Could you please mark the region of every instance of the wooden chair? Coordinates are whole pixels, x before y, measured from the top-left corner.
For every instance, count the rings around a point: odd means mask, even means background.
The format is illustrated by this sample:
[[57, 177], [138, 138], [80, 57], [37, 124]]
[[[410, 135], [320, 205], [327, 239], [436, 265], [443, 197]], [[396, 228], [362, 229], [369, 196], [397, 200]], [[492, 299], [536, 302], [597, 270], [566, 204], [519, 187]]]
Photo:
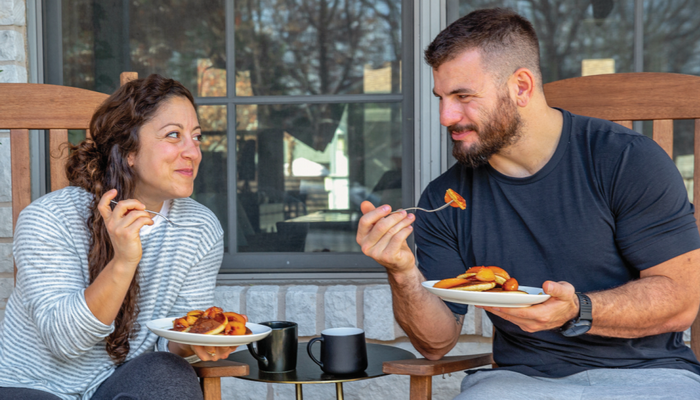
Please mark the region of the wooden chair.
[[[564, 109], [576, 114], [611, 120], [631, 129], [634, 121], [653, 121], [653, 138], [672, 158], [673, 154], [673, 120], [689, 119], [694, 121], [694, 152], [693, 200], [696, 220], [700, 219], [700, 77], [687, 75], [666, 73], [622, 73], [574, 78], [544, 84], [545, 95], [550, 106]], [[425, 359], [385, 362], [383, 370], [387, 373], [411, 376], [411, 400], [431, 400], [432, 376], [493, 364], [491, 354], [476, 354], [478, 355], [446, 357], [438, 361], [430, 361]], [[700, 317], [696, 317], [691, 329], [691, 346], [696, 356], [700, 359]]]
[[[51, 191], [65, 187], [69, 184], [64, 169], [68, 154], [67, 150], [62, 152], [60, 146], [68, 142], [68, 129], [88, 130], [91, 117], [95, 110], [108, 96], [102, 93], [69, 87], [44, 84], [6, 84], [0, 84], [0, 123], [0, 129], [10, 129], [10, 135], [12, 199], [13, 231], [20, 213], [31, 201], [29, 130], [49, 130], [50, 173]], [[243, 376], [249, 373], [248, 365], [224, 360], [214, 362], [202, 362], [192, 365], [200, 378], [205, 400], [217, 400], [221, 398], [220, 377]], [[121, 84], [137, 78], [137, 73], [125, 72], [120, 77]]]

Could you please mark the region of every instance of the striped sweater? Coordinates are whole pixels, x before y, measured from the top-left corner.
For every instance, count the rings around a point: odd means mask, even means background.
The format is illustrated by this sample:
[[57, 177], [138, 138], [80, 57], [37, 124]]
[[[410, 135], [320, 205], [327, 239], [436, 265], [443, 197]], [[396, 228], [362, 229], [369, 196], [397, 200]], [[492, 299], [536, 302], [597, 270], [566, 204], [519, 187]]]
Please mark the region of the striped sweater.
[[[0, 327], [0, 387], [27, 387], [46, 391], [65, 399], [89, 399], [101, 383], [113, 373], [115, 365], [105, 350], [105, 340], [115, 327], [101, 323], [88, 308], [83, 294], [89, 282], [88, 262], [89, 236], [86, 223], [91, 195], [80, 188], [69, 187], [50, 193], [35, 201], [21, 212], [16, 228], [13, 249], [17, 270], [16, 286], [7, 304], [5, 317]], [[182, 315], [191, 309], [204, 309], [212, 305], [216, 278], [223, 256], [223, 231], [218, 220], [210, 210], [189, 198], [173, 199], [168, 216], [175, 222], [191, 223], [204, 222], [200, 227], [175, 227], [167, 223], [160, 223], [147, 233], [141, 232], [143, 254], [138, 271], [141, 288], [139, 300], [140, 311], [136, 335], [130, 342], [129, 360], [156, 347], [160, 350], [167, 350], [167, 343], [156, 336], [147, 329], [146, 322], [155, 319]]]

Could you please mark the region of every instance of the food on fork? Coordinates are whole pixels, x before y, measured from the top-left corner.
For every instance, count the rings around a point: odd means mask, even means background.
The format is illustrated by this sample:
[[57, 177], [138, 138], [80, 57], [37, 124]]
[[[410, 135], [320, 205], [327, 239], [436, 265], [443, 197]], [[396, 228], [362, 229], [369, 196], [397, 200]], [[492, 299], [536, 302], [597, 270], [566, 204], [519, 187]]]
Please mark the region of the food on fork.
[[519, 288], [516, 278], [511, 278], [509, 274], [501, 268], [494, 266], [478, 266], [471, 268], [464, 273], [454, 278], [449, 278], [441, 280], [433, 285], [434, 288], [458, 290], [503, 293], [513, 293], [526, 294], [528, 293], [517, 289]]
[[446, 203], [452, 202], [451, 206], [457, 208], [464, 210], [466, 209], [466, 202], [464, 198], [453, 190], [452, 189], [448, 189], [445, 195], [444, 199]]
[[253, 333], [245, 325], [248, 319], [245, 315], [232, 312], [224, 312], [220, 307], [211, 307], [205, 311], [197, 310], [191, 311], [181, 318], [176, 318], [173, 322], [173, 331], [211, 335], [244, 335]]

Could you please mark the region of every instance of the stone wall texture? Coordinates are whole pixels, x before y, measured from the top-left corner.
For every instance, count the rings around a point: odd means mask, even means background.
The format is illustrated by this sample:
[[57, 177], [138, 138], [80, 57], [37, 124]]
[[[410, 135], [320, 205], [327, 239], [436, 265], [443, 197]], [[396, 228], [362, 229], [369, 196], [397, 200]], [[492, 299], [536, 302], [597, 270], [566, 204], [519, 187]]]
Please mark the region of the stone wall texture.
[[[305, 342], [321, 334], [324, 329], [338, 327], [358, 327], [364, 329], [367, 342], [396, 346], [409, 351], [420, 357], [396, 322], [393, 314], [391, 292], [389, 284], [373, 285], [269, 285], [247, 286], [217, 286], [215, 294], [215, 302], [227, 310], [246, 313], [250, 321], [255, 323], [277, 320], [290, 320], [299, 323], [299, 341]], [[344, 383], [344, 398], [349, 399], [369, 399], [388, 400], [409, 398], [409, 378], [405, 376], [385, 376], [366, 380]], [[481, 310], [471, 307], [465, 318], [462, 338], [449, 355], [458, 355], [490, 352], [492, 326]], [[249, 399], [294, 399], [295, 385], [261, 383], [232, 378], [222, 378], [222, 398]], [[433, 400], [453, 399], [458, 394], [461, 380], [465, 375], [461, 372], [433, 378]], [[335, 384], [303, 384], [304, 399], [318, 400], [335, 398]], [[297, 357], [309, 357], [306, 353], [300, 353]]]

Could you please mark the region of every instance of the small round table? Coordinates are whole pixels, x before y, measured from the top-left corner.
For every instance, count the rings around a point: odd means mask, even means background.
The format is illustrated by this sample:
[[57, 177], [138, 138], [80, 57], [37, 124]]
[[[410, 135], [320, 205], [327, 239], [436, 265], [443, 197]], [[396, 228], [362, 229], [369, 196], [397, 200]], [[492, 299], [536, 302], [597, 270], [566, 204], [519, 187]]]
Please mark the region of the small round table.
[[[342, 382], [354, 381], [379, 377], [387, 374], [382, 371], [383, 362], [388, 361], [411, 359], [417, 358], [411, 352], [395, 347], [386, 345], [367, 343], [368, 367], [365, 371], [359, 373], [344, 375], [334, 375], [324, 373], [319, 366], [310, 359], [307, 353], [307, 343], [298, 343], [297, 366], [295, 370], [283, 373], [276, 373], [260, 371], [257, 362], [247, 350], [233, 353], [229, 356], [227, 360], [249, 364], [250, 370], [249, 375], [235, 377], [242, 379], [261, 382], [296, 384], [296, 400], [303, 400], [302, 384], [335, 383], [337, 400], [344, 400]], [[315, 344], [312, 349], [315, 357], [320, 360], [320, 344]]]

